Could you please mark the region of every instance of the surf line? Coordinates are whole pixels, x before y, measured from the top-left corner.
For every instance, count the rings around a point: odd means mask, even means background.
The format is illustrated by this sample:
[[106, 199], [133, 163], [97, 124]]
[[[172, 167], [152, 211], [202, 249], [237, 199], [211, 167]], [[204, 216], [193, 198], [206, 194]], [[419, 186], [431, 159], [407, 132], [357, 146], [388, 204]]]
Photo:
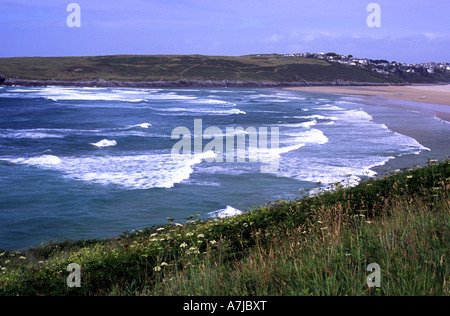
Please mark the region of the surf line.
[[[172, 148], [171, 155], [194, 155], [207, 153], [213, 151], [215, 155], [206, 157], [205, 161], [210, 163], [215, 162], [221, 163], [226, 162], [248, 162], [255, 163], [259, 161], [263, 163], [260, 168], [261, 173], [273, 173], [278, 171], [279, 163], [279, 127], [270, 127], [270, 133], [268, 127], [260, 127], [258, 128], [251, 126], [245, 129], [241, 126], [235, 127], [226, 127], [225, 132], [217, 126], [210, 126], [203, 130], [203, 119], [194, 119], [194, 133], [192, 134], [189, 128], [182, 126], [174, 128], [171, 135], [172, 140], [180, 139]], [[203, 140], [211, 140], [204, 147]], [[269, 146], [269, 134], [270, 136], [270, 148]]]

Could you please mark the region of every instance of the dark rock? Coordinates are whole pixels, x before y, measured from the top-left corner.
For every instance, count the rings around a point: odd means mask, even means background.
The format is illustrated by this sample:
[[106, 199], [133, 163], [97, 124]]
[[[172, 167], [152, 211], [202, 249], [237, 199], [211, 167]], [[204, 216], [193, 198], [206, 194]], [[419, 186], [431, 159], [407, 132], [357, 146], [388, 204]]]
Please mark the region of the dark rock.
[[2, 84], [6, 81], [6, 77], [1, 73], [0, 74], [0, 84]]
[[[140, 82], [135, 82], [97, 79], [72, 81], [54, 80], [32, 80], [12, 78], [8, 79], [5, 78], [2, 84], [9, 85], [36, 86], [65, 86], [88, 87], [120, 87], [137, 88], [190, 87], [232, 87], [271, 88], [303, 86], [349, 86], [370, 85], [375, 86], [390, 85], [387, 83], [353, 82], [345, 81], [340, 79], [332, 81], [308, 81], [302, 80], [296, 81], [274, 82], [247, 81], [229, 80], [222, 80], [218, 81], [208, 80], [203, 81], [199, 80], [190, 80], [182, 79], [174, 81], [162, 81]], [[5, 77], [0, 77], [0, 84], [2, 83], [1, 78]]]

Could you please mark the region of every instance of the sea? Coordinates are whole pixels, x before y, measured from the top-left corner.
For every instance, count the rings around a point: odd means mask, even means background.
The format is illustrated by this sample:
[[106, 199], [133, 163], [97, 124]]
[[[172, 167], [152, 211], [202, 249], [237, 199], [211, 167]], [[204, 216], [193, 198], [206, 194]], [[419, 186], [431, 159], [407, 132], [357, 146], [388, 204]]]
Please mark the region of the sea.
[[0, 87], [0, 249], [24, 249], [52, 241], [106, 239], [131, 231], [168, 223], [168, 218], [181, 223], [193, 216], [203, 219], [236, 215], [256, 207], [281, 200], [293, 200], [339, 183], [350, 186], [388, 170], [424, 164], [429, 159], [445, 159], [450, 147], [450, 124], [432, 115], [383, 105], [383, 99], [371, 104], [359, 97], [293, 91], [271, 88], [164, 88], [40, 87]]

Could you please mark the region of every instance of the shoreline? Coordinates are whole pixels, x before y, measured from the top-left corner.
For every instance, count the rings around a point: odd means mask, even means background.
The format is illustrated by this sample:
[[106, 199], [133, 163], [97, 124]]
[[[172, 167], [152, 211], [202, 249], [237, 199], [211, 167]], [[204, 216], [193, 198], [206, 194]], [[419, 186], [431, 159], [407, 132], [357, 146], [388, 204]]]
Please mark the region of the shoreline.
[[444, 85], [439, 85], [433, 84], [431, 85], [385, 86], [338, 86], [306, 87], [289, 87], [283, 89], [294, 91], [317, 93], [326, 93], [362, 97], [368, 101], [371, 105], [380, 105], [417, 111], [429, 114], [433, 114], [439, 118], [450, 122], [450, 84]]
[[[371, 86], [353, 87], [306, 87], [284, 88], [283, 90], [313, 93], [326, 93], [358, 98], [366, 105], [374, 108], [370, 113], [373, 117], [374, 121], [387, 125], [390, 130], [411, 137], [427, 148], [428, 148], [439, 156], [430, 155], [429, 151], [423, 151], [415, 157], [407, 156], [400, 156], [390, 160], [383, 164], [375, 166], [370, 169], [380, 175], [393, 170], [411, 167], [414, 165], [424, 165], [428, 159], [447, 159], [450, 154], [447, 149], [450, 142], [441, 136], [437, 136], [441, 130], [437, 127], [441, 124], [450, 124], [450, 84], [446, 85], [438, 85], [433, 85], [396, 86], [376, 87]], [[401, 114], [397, 120], [380, 116], [383, 107], [405, 111], [405, 115]], [[437, 118], [436, 123], [432, 125], [426, 124], [422, 124], [422, 121], [411, 121], [411, 115], [407, 112], [415, 112], [422, 117], [428, 116]]]
[[202, 80], [182, 79], [170, 81], [128, 81], [96, 79], [68, 80], [42, 80], [11, 78], [5, 78], [5, 80], [0, 82], [0, 86], [63, 86], [86, 87], [112, 87], [135, 88], [147, 88], [194, 87], [248, 87], [252, 88], [263, 87], [284, 88], [307, 87], [329, 87], [344, 86], [348, 87], [365, 86], [369, 86], [378, 87], [394, 85], [410, 85], [407, 83], [398, 84], [392, 83], [356, 82], [339, 80], [327, 81], [307, 81], [303, 80], [295, 81], [270, 81], [228, 80]]

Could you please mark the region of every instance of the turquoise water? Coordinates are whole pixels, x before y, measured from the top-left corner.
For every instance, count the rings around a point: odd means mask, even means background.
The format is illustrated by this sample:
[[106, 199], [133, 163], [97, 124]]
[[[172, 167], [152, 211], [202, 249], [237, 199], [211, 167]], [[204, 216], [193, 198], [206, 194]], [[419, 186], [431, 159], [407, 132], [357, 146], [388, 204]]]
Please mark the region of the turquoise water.
[[[450, 125], [433, 117], [397, 109], [369, 106], [359, 99], [333, 95], [294, 92], [274, 89], [227, 88], [169, 89], [83, 88], [63, 87], [0, 87], [0, 249], [25, 248], [53, 240], [107, 238], [129, 230], [165, 223], [168, 216], [179, 222], [200, 212], [202, 217], [235, 214], [246, 209], [280, 199], [294, 199], [300, 196], [299, 189], [312, 190], [319, 181], [322, 185], [343, 181], [354, 183], [365, 177], [375, 176], [375, 169], [397, 162], [420, 163], [430, 157], [446, 157], [450, 136]], [[202, 132], [211, 127], [223, 132], [217, 139], [237, 144], [238, 139], [227, 133], [227, 128], [243, 127], [242, 135], [246, 137], [246, 160], [239, 163], [235, 152], [232, 161], [218, 162], [216, 158], [226, 154], [226, 148], [204, 148], [212, 139], [201, 139], [203, 152], [192, 150], [189, 155], [173, 156], [170, 151], [182, 138], [171, 138], [174, 128], [181, 127], [190, 132], [185, 137], [195, 143], [194, 120], [202, 120]], [[412, 136], [401, 129], [419, 121], [422, 128], [433, 129], [434, 137]], [[268, 146], [251, 147], [252, 131], [263, 132], [265, 127], [268, 132]], [[269, 173], [261, 173], [261, 167], [276, 163], [277, 168]], [[278, 130], [278, 146], [272, 146], [271, 137]], [[399, 122], [399, 115], [405, 122]]]

